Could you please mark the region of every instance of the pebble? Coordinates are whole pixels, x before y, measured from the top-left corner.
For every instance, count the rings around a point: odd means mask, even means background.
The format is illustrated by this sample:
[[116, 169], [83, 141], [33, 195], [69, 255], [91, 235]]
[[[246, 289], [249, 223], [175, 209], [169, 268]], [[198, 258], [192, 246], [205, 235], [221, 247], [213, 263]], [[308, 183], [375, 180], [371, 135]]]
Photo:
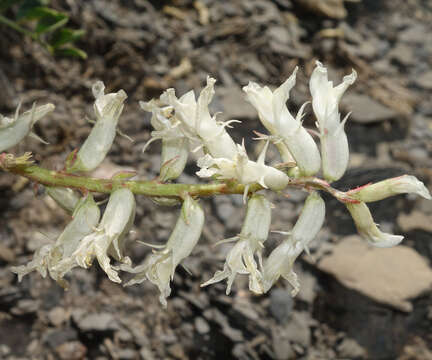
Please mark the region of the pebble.
[[112, 314], [108, 313], [98, 313], [86, 315], [78, 320], [77, 325], [79, 329], [85, 332], [96, 331], [110, 331], [117, 330], [119, 326], [117, 322], [114, 318]]
[[350, 120], [359, 123], [366, 124], [383, 121], [394, 118], [397, 114], [395, 111], [385, 106], [373, 99], [369, 96], [364, 94], [352, 93], [347, 93], [342, 100], [342, 104], [344, 108], [348, 111], [352, 111], [352, 114], [350, 116]]

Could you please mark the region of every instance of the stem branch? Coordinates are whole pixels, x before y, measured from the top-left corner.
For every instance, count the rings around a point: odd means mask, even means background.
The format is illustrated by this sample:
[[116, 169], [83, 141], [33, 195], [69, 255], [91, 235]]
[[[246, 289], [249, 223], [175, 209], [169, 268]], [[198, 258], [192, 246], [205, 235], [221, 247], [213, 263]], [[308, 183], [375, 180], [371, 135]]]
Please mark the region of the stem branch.
[[[36, 183], [52, 187], [62, 187], [78, 189], [84, 192], [110, 193], [117, 189], [127, 187], [135, 194], [144, 195], [150, 197], [182, 198], [186, 193], [194, 197], [201, 197], [226, 194], [243, 194], [245, 190], [245, 185], [232, 180], [208, 184], [180, 184], [160, 183], [156, 181], [128, 180], [114, 178], [110, 179], [95, 178], [46, 169], [42, 167], [35, 165], [30, 160], [30, 153], [17, 158], [10, 154], [4, 153], [0, 155], [0, 168], [7, 172], [22, 176]], [[326, 191], [342, 202], [355, 203], [359, 202], [346, 193], [333, 188], [323, 180], [315, 177], [301, 177], [289, 180], [288, 186], [299, 187], [307, 190], [312, 189]], [[249, 186], [249, 194], [264, 189], [260, 184], [253, 184]]]

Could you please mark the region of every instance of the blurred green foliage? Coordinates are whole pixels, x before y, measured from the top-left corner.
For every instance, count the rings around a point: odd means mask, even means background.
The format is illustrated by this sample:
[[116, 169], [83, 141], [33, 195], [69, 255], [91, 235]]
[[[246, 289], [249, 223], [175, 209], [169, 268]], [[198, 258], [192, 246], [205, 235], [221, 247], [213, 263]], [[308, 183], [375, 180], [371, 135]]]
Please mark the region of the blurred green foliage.
[[87, 54], [82, 50], [73, 45], [75, 41], [82, 37], [86, 32], [83, 30], [76, 30], [71, 28], [65, 27], [69, 20], [68, 14], [49, 8], [50, 0], [0, 0], [0, 23], [5, 25], [27, 36], [38, 42], [53, 55], [78, 57], [83, 59], [87, 58]]

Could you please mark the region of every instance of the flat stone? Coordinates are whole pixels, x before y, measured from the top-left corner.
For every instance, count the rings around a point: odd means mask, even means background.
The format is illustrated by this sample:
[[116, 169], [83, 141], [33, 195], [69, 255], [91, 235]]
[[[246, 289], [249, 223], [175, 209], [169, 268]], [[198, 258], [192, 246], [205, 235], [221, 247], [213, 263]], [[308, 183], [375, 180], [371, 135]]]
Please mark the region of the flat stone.
[[374, 300], [391, 306], [406, 313], [412, 311], [411, 300], [432, 289], [432, 271], [426, 260], [414, 250], [408, 247], [401, 245], [391, 248], [383, 249], [369, 246], [365, 241], [356, 235], [346, 238], [335, 246], [331, 254], [322, 258], [317, 265], [319, 269], [331, 274], [342, 284], [347, 288], [356, 290]]
[[348, 93], [343, 97], [342, 104], [346, 111], [352, 111], [352, 114], [350, 116], [349, 121], [352, 121], [365, 124], [379, 122], [393, 118], [398, 115], [395, 111], [385, 106], [373, 99], [369, 96], [364, 94]]
[[432, 71], [428, 71], [428, 72], [421, 74], [414, 79], [414, 84], [419, 87], [428, 90], [432, 90]]
[[94, 314], [90, 314], [83, 317], [78, 320], [77, 324], [80, 330], [85, 332], [96, 331], [110, 331], [117, 330], [119, 326], [118, 325], [112, 314], [108, 313], [98, 313]]
[[397, 44], [394, 48], [389, 51], [388, 56], [392, 59], [397, 63], [406, 67], [411, 66], [415, 64], [417, 60], [415, 56], [412, 48], [408, 45], [401, 43]]
[[364, 358], [366, 353], [365, 349], [358, 344], [354, 339], [346, 338], [344, 338], [337, 348], [339, 356], [342, 358], [351, 359]]

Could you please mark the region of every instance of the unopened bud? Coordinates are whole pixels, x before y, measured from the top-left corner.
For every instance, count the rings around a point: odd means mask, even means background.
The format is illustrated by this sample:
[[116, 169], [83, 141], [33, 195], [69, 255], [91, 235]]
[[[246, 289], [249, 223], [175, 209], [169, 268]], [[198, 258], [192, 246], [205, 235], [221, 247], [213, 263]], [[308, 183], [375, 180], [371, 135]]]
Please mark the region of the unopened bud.
[[127, 97], [126, 93], [122, 90], [116, 93], [104, 94], [104, 84], [100, 81], [93, 85], [93, 93], [96, 99], [94, 105], [94, 109], [97, 120], [89, 135], [74, 158], [70, 160], [67, 169], [68, 172], [86, 172], [94, 170], [105, 158], [113, 143], [117, 130], [118, 120], [123, 109], [123, 103]]
[[355, 223], [357, 229], [360, 235], [369, 242], [373, 246], [385, 248], [394, 246], [398, 244], [402, 241], [404, 237], [399, 235], [394, 235], [386, 233], [381, 232], [378, 228], [373, 219], [369, 209], [363, 201], [359, 203], [347, 203], [345, 204], [351, 215]]
[[372, 202], [381, 200], [398, 194], [409, 193], [413, 193], [421, 196], [426, 199], [431, 200], [432, 198], [429, 191], [424, 184], [415, 177], [410, 175], [405, 175], [388, 179], [372, 184], [364, 186], [358, 189], [350, 190], [349, 195], [353, 198], [365, 202]]
[[45, 104], [47, 105], [37, 106], [37, 108], [34, 104], [32, 109], [19, 115], [19, 106], [17, 109], [14, 118], [8, 118], [0, 115], [0, 152], [4, 151], [16, 145], [28, 135], [30, 135], [40, 140], [36, 135], [31, 132], [32, 129], [35, 123], [47, 114], [54, 110], [55, 106], [52, 104]]

